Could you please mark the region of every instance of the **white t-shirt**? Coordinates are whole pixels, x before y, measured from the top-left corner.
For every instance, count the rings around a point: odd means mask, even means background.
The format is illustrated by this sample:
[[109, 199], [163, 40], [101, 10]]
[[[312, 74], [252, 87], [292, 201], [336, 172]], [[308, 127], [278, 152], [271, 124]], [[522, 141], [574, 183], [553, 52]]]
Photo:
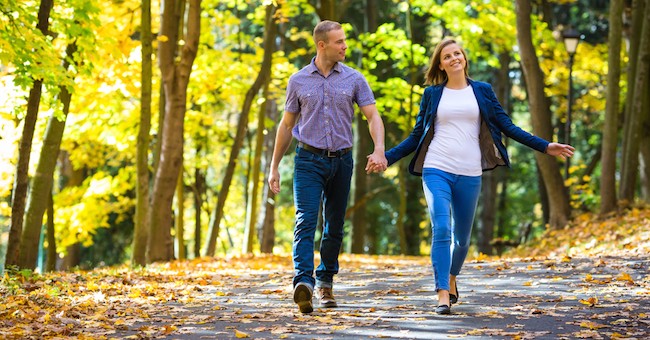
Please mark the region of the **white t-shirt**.
[[479, 143], [480, 117], [479, 107], [471, 85], [459, 90], [444, 88], [437, 111], [437, 115], [434, 124], [434, 135], [424, 160], [424, 168], [434, 168], [458, 175], [473, 176], [478, 176], [482, 175], [481, 155]]

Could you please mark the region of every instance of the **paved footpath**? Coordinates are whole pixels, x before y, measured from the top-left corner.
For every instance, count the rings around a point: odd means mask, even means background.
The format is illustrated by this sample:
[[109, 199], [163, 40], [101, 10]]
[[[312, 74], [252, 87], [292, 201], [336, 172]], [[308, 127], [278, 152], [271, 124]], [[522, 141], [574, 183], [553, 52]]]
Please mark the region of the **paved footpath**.
[[[611, 257], [516, 260], [499, 260], [495, 262], [467, 263], [459, 277], [459, 304], [452, 306], [452, 315], [442, 316], [432, 312], [437, 305], [428, 258], [380, 258], [370, 263], [352, 259], [342, 261], [334, 292], [340, 307], [333, 309], [316, 308], [312, 314], [301, 315], [291, 300], [291, 268], [281, 272], [274, 270], [241, 271], [236, 275], [229, 274], [221, 286], [208, 285], [196, 290], [192, 303], [170, 304], [166, 315], [151, 316], [154, 323], [174, 324], [166, 339], [356, 339], [375, 338], [398, 339], [580, 339], [650, 339], [650, 255], [632, 258]], [[123, 330], [122, 336], [134, 335], [128, 330]]]

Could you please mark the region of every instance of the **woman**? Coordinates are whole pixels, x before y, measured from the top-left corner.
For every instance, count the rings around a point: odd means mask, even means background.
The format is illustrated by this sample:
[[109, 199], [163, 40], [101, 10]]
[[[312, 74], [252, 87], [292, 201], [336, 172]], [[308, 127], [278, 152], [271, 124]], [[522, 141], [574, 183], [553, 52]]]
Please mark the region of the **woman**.
[[[468, 252], [471, 231], [481, 185], [481, 173], [501, 165], [509, 166], [508, 154], [501, 140], [501, 133], [535, 150], [564, 159], [573, 155], [574, 148], [569, 145], [548, 142], [525, 131], [515, 125], [500, 105], [490, 84], [471, 80], [468, 75], [468, 64], [465, 52], [454, 39], [444, 39], [435, 49], [426, 74], [426, 84], [430, 86], [425, 89], [414, 128], [408, 137], [398, 145], [385, 153], [389, 165], [416, 151], [408, 169], [413, 175], [422, 176], [424, 191], [432, 224], [431, 258], [438, 298], [437, 314], [451, 314], [451, 304], [458, 302], [459, 295], [456, 280]], [[370, 173], [382, 168], [371, 163], [367, 166]]]

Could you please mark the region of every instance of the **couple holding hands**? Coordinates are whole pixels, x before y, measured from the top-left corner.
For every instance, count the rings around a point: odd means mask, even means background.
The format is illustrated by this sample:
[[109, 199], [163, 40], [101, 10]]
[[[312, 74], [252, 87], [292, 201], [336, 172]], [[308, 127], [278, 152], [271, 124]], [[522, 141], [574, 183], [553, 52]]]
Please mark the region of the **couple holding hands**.
[[[338, 22], [322, 21], [314, 28], [313, 37], [317, 52], [311, 63], [291, 76], [287, 88], [285, 111], [278, 127], [269, 178], [270, 189], [277, 194], [280, 189], [279, 163], [294, 139], [298, 141], [295, 157], [293, 185], [295, 206], [293, 299], [302, 313], [311, 313], [313, 309], [312, 299], [315, 294], [320, 307], [330, 308], [338, 306], [333, 294], [333, 278], [339, 269], [338, 258], [344, 234], [343, 228], [353, 170], [352, 144], [352, 126], [355, 102], [366, 118], [374, 145], [365, 169], [369, 173], [379, 173], [406, 156], [414, 154], [409, 165], [410, 174], [422, 177], [423, 188], [432, 224], [431, 260], [438, 300], [437, 314], [451, 314], [451, 306], [460, 298], [456, 279], [468, 252], [472, 227], [481, 186], [481, 173], [499, 166], [509, 166], [507, 151], [501, 140], [503, 134], [535, 150], [553, 156], [565, 158], [573, 156], [574, 148], [569, 145], [549, 142], [524, 131], [513, 123], [498, 101], [490, 84], [469, 79], [466, 53], [454, 39], [444, 39], [436, 46], [425, 76], [427, 87], [424, 92], [414, 127], [409, 136], [397, 146], [385, 151], [383, 122], [377, 110], [373, 94], [364, 76], [359, 72], [343, 64], [347, 48], [344, 31]], [[320, 248], [321, 261], [314, 273], [314, 238], [321, 206], [324, 224]]]

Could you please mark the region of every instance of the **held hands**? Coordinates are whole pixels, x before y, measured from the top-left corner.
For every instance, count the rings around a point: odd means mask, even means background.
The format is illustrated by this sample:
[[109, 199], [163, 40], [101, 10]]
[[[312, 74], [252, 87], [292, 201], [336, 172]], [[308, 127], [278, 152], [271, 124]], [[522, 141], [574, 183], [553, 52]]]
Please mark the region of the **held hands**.
[[547, 147], [546, 152], [548, 155], [561, 157], [563, 159], [573, 156], [575, 149], [575, 148], [570, 145], [557, 143], [550, 143]]
[[376, 151], [366, 157], [368, 160], [365, 169], [368, 174], [373, 173], [377, 173], [385, 171], [388, 165], [388, 161], [387, 161], [383, 152], [378, 152]]

